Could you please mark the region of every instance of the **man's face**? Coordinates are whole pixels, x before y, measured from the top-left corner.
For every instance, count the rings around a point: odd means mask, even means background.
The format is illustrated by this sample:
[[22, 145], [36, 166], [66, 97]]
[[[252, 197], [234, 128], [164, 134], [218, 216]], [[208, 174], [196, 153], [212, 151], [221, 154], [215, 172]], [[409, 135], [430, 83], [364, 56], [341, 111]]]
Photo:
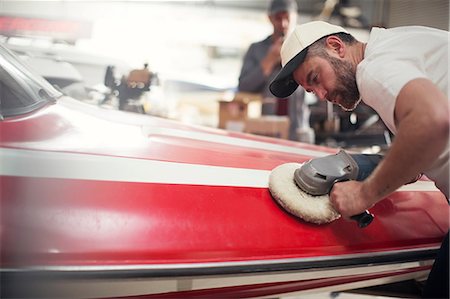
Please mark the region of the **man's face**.
[[349, 111], [355, 109], [360, 100], [360, 94], [356, 82], [355, 72], [350, 62], [346, 61], [342, 59], [327, 55], [327, 57], [315, 56], [306, 58], [304, 62], [293, 72], [294, 80], [304, 88], [308, 92], [312, 92], [321, 100], [326, 100], [339, 105], [345, 110]]
[[273, 26], [274, 30], [274, 35], [278, 37], [282, 37], [285, 36], [296, 23], [296, 19], [297, 15], [295, 12], [282, 11], [274, 14], [269, 15], [269, 19]]

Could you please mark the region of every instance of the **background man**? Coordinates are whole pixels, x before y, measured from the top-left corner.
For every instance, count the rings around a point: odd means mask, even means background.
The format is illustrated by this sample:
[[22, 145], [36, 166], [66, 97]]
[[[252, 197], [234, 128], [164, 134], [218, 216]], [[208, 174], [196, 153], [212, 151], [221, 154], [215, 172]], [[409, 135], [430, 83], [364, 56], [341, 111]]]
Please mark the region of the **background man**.
[[[330, 101], [348, 110], [354, 109], [361, 99], [367, 104], [376, 110], [387, 126], [397, 137], [383, 160], [370, 176], [363, 182], [351, 181], [335, 184], [330, 194], [330, 200], [337, 211], [346, 218], [361, 213], [421, 173], [434, 181], [437, 187], [449, 200], [449, 154], [450, 110], [448, 91], [448, 70], [449, 32], [435, 29], [417, 26], [402, 27], [390, 29], [372, 28], [368, 42], [364, 43], [355, 40], [344, 28], [323, 22], [312, 22], [298, 26], [282, 45], [281, 53], [283, 69], [270, 85], [270, 90], [278, 97], [289, 96], [300, 84], [307, 91], [314, 92], [318, 98]], [[425, 298], [449, 298], [448, 256], [448, 233], [429, 277], [424, 293]]]
[[[251, 44], [244, 58], [239, 80], [238, 91], [261, 93], [265, 101], [262, 106], [262, 115], [288, 115], [290, 120], [289, 140], [298, 140], [297, 135], [297, 129], [302, 129], [313, 136], [313, 133], [309, 126], [309, 118], [310, 112], [308, 107], [304, 100], [304, 89], [299, 89], [290, 96], [282, 100], [274, 98], [270, 92], [268, 87], [270, 82], [281, 69], [280, 49], [285, 36], [296, 25], [297, 19], [297, 3], [293, 0], [273, 0], [269, 7], [268, 16], [273, 28], [273, 34], [261, 41]], [[312, 137], [307, 140], [302, 141], [313, 143]]]

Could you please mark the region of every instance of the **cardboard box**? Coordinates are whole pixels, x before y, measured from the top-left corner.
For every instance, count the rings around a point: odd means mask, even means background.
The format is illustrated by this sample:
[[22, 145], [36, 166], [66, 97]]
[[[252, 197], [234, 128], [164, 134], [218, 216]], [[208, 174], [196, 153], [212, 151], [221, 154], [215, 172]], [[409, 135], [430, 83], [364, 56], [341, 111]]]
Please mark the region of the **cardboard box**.
[[223, 101], [219, 101], [219, 128], [229, 130], [238, 131], [238, 124], [241, 123], [243, 128], [247, 118], [248, 104], [244, 102], [238, 101], [234, 101], [229, 102]]
[[233, 131], [244, 131], [245, 123], [247, 119], [251, 116], [260, 115], [261, 105], [261, 97], [259, 94], [247, 93], [236, 93], [232, 101], [219, 101], [219, 123], [218, 127], [222, 129]]
[[288, 117], [284, 116], [264, 116], [257, 118], [248, 118], [245, 123], [245, 127], [244, 131], [247, 133], [285, 139], [288, 139], [289, 135], [289, 130], [290, 122]]
[[257, 101], [260, 102], [262, 101], [262, 97], [261, 94], [257, 93], [241, 92], [237, 92], [234, 97], [234, 101], [239, 101], [247, 103], [253, 102]]

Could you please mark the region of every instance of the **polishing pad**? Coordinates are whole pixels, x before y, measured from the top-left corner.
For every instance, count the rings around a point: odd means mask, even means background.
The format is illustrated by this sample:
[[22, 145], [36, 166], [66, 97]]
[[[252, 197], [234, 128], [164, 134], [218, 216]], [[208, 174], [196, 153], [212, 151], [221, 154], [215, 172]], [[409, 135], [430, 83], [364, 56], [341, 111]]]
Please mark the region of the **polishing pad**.
[[285, 163], [273, 169], [269, 177], [269, 190], [276, 201], [287, 211], [293, 215], [299, 217], [308, 222], [319, 224], [329, 223], [339, 218], [340, 214], [335, 211], [330, 202], [328, 195], [314, 196], [306, 193], [297, 186], [294, 180], [294, 173], [296, 169], [300, 168], [303, 164], [295, 163]]

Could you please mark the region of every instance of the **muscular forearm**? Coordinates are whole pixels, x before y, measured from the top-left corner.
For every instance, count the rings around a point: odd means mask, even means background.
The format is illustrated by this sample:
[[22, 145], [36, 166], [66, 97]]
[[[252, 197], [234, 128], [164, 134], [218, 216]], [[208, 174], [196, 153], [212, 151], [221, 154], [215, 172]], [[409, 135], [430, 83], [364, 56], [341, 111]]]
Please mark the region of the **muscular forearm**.
[[446, 138], [437, 132], [431, 134], [417, 127], [411, 132], [404, 132], [403, 128], [399, 127], [399, 132], [390, 150], [381, 163], [371, 176], [363, 183], [363, 191], [368, 194], [367, 198], [369, 206], [374, 204], [403, 185], [409, 182], [419, 174], [425, 171], [437, 158], [443, 149]]
[[362, 190], [366, 194], [367, 206], [374, 204], [403, 185], [409, 182], [418, 174], [427, 170], [435, 161], [449, 142], [449, 112], [448, 101], [444, 95], [430, 85], [432, 83], [422, 79], [416, 79], [405, 86], [398, 97], [396, 109], [396, 116], [398, 131], [394, 143], [382, 162], [368, 179], [363, 183]]

